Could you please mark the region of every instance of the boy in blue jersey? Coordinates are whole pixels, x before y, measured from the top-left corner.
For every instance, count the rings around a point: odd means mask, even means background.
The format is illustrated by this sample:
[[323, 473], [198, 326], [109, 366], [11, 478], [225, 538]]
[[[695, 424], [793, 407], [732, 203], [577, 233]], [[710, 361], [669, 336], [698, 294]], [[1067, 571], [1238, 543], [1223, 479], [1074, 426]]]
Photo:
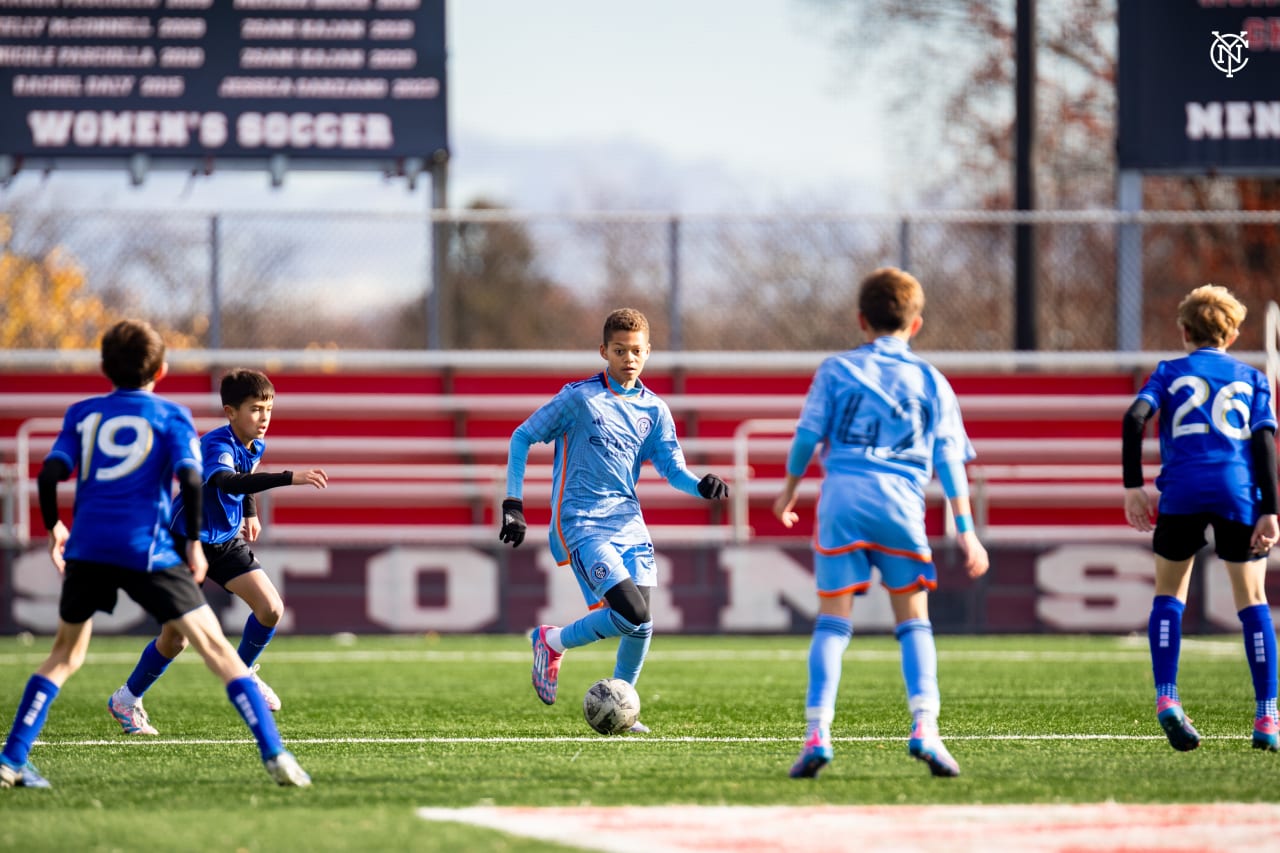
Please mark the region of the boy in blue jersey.
[[960, 769], [942, 742], [936, 725], [940, 707], [935, 644], [927, 606], [927, 591], [936, 588], [937, 576], [925, 530], [925, 489], [935, 469], [954, 514], [958, 543], [969, 577], [979, 577], [988, 570], [988, 555], [974, 532], [964, 464], [974, 457], [953, 391], [944, 376], [910, 350], [909, 341], [921, 329], [924, 293], [915, 277], [895, 268], [880, 268], [863, 280], [858, 293], [859, 322], [867, 344], [825, 359], [816, 372], [802, 409], [788, 457], [786, 482], [772, 509], [786, 528], [796, 524], [797, 488], [819, 443], [824, 471], [813, 547], [819, 610], [811, 640], [806, 708], [807, 732], [801, 755], [790, 771], [792, 778], [814, 777], [833, 757], [830, 733], [845, 650], [851, 637], [853, 598], [869, 589], [873, 567], [890, 593], [912, 725], [908, 754], [926, 763], [934, 776], [957, 776]]
[[[1142, 532], [1154, 531], [1155, 595], [1148, 625], [1158, 720], [1174, 750], [1187, 751], [1197, 748], [1201, 738], [1182, 708], [1177, 686], [1182, 621], [1195, 554], [1206, 544], [1205, 529], [1213, 527], [1215, 552], [1225, 562], [1243, 632], [1245, 650], [1256, 696], [1252, 747], [1272, 752], [1280, 749], [1277, 707], [1276, 637], [1265, 591], [1267, 555], [1280, 536], [1277, 513], [1276, 421], [1270, 410], [1271, 391], [1265, 375], [1224, 352], [1236, 340], [1247, 310], [1224, 286], [1206, 285], [1194, 289], [1178, 306], [1178, 321], [1188, 356], [1160, 362], [1123, 418], [1122, 449], [1125, 513], [1129, 525]], [[1164, 414], [1159, 420], [1161, 470], [1154, 484], [1160, 493], [1155, 526], [1141, 468], [1144, 425], [1157, 410]]]
[[[154, 386], [166, 373], [164, 341], [147, 323], [127, 319], [110, 328], [102, 339], [102, 369], [116, 390], [72, 405], [38, 477], [39, 510], [49, 534], [49, 553], [63, 579], [57, 631], [50, 654], [29, 680], [0, 757], [0, 787], [49, 787], [27, 757], [62, 686], [85, 662], [95, 611], [112, 612], [121, 589], [158, 621], [177, 630], [196, 648], [211, 671], [224, 682], [230, 701], [254, 735], [268, 773], [280, 785], [307, 786], [311, 780], [286, 749], [259, 690], [226, 638], [198, 586], [209, 566], [195, 539], [185, 547], [186, 566], [168, 534], [171, 483], [177, 477], [186, 503], [185, 516], [190, 530], [198, 531], [201, 523], [200, 448], [189, 410], [152, 394]], [[78, 474], [71, 532], [58, 517], [56, 487], [76, 470]]]
[[[549, 533], [551, 551], [558, 564], [571, 566], [591, 613], [564, 627], [541, 625], [531, 632], [533, 655], [532, 682], [539, 699], [549, 705], [556, 701], [559, 668], [565, 651], [611, 637], [620, 638], [613, 677], [636, 683], [651, 640], [650, 593], [657, 580], [654, 551], [635, 490], [641, 467], [646, 460], [675, 488], [693, 497], [719, 501], [728, 497], [728, 485], [713, 473], [700, 479], [688, 471], [669, 407], [638, 380], [650, 353], [649, 321], [637, 310], [625, 308], [612, 311], [605, 320], [600, 355], [608, 363], [605, 372], [569, 384], [512, 432], [500, 540], [519, 547], [527, 530], [523, 512], [523, 483], [529, 448], [536, 442], [554, 442], [552, 518]], [[632, 731], [648, 732], [639, 721]]]
[[[209, 566], [207, 576], [251, 607], [237, 652], [273, 713], [282, 707], [278, 695], [259, 677], [257, 660], [273, 636], [284, 609], [280, 594], [248, 546], [261, 532], [253, 495], [271, 488], [293, 485], [327, 486], [327, 475], [320, 469], [275, 474], [255, 471], [266, 449], [265, 438], [273, 410], [274, 388], [267, 376], [257, 370], [233, 369], [220, 382], [220, 397], [229, 423], [204, 435], [200, 440], [203, 462], [203, 519], [195, 538], [184, 519], [185, 501], [180, 494], [176, 500], [170, 530], [180, 551], [191, 537], [201, 540]], [[141, 701], [144, 694], [188, 643], [176, 628], [167, 624], [145, 649], [126, 683], [109, 698], [108, 710], [127, 735], [158, 735]]]

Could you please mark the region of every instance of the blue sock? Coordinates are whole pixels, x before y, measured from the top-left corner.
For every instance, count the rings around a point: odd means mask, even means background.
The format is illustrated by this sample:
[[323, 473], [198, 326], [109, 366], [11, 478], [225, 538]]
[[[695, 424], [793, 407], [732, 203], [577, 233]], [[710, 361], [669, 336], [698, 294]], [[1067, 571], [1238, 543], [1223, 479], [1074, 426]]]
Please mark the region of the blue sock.
[[126, 686], [133, 695], [140, 698], [163, 674], [172, 660], [164, 656], [157, 650], [155, 640], [152, 640], [142, 653], [136, 666], [126, 681]]
[[922, 713], [935, 718], [940, 710], [940, 694], [937, 678], [937, 656], [931, 622], [926, 619], [909, 619], [898, 624], [895, 629], [895, 636], [900, 643], [902, 672], [908, 698], [908, 705], [914, 717]]
[[252, 667], [265, 648], [274, 636], [275, 627], [266, 627], [257, 619], [256, 615], [251, 613], [248, 618], [244, 627], [242, 637], [237, 650], [239, 656], [246, 666]]
[[1266, 716], [1269, 709], [1273, 718], [1277, 694], [1276, 638], [1269, 606], [1265, 603], [1239, 610], [1238, 615], [1242, 624], [1246, 655], [1252, 677], [1258, 709], [1257, 716]]
[[1154, 597], [1148, 628], [1153, 675], [1158, 697], [1166, 696], [1175, 700], [1179, 699], [1176, 687], [1180, 654], [1182, 616], [1185, 609], [1183, 602], [1173, 596], [1162, 595]]
[[612, 608], [604, 607], [593, 611], [561, 629], [560, 640], [566, 649], [576, 648], [608, 638], [633, 634], [639, 627], [622, 618]]
[[251, 678], [243, 677], [231, 681], [226, 685], [227, 695], [253, 734], [264, 760], [274, 757], [285, 750], [272, 715], [265, 702], [260, 691]]
[[45, 723], [50, 706], [59, 692], [59, 687], [42, 675], [33, 674], [28, 681], [0, 759], [11, 767], [20, 768], [27, 763], [29, 752]]
[[613, 677], [625, 680], [634, 685], [637, 681], [651, 642], [653, 622], [649, 621], [637, 626], [634, 633], [625, 634], [620, 637]]
[[805, 713], [807, 724], [807, 735], [816, 729], [829, 729], [834, 718], [835, 706], [842, 669], [842, 657], [852, 637], [852, 625], [849, 619], [833, 615], [820, 614], [815, 621], [811, 641], [808, 660], [808, 684]]

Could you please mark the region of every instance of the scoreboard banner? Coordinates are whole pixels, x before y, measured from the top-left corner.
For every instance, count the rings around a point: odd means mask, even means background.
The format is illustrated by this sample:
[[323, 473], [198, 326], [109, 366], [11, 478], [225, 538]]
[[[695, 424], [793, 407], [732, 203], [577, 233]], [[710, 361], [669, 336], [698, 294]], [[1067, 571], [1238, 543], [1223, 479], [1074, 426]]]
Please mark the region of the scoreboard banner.
[[15, 158], [15, 163], [148, 156], [159, 167], [167, 159], [191, 162], [262, 160], [285, 154], [295, 166], [312, 159], [356, 169], [371, 162], [380, 166], [407, 158], [437, 159], [447, 153], [445, 0], [0, 0], [0, 154]]
[[1118, 0], [1118, 160], [1120, 169], [1198, 173], [1213, 171], [1252, 173], [1280, 171], [1280, 3], [1275, 0]]

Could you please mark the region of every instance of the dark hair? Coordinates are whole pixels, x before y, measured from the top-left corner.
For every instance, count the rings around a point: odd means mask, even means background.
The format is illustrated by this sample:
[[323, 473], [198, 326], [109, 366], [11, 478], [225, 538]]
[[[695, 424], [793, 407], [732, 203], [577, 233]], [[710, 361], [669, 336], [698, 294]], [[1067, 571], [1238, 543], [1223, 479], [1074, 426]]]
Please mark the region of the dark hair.
[[648, 335], [650, 328], [647, 319], [640, 311], [630, 308], [620, 308], [613, 311], [606, 317], [603, 328], [603, 342], [607, 344], [613, 332], [643, 332]]
[[230, 369], [223, 377], [219, 386], [222, 405], [237, 408], [247, 400], [266, 400], [274, 398], [274, 387], [266, 375], [260, 371], [243, 368]]
[[858, 296], [858, 308], [872, 330], [890, 332], [906, 329], [915, 317], [921, 314], [925, 301], [922, 287], [916, 278], [903, 270], [892, 267], [882, 267], [871, 272], [861, 283]]
[[101, 366], [103, 372], [117, 388], [136, 389], [154, 380], [164, 364], [166, 348], [163, 340], [157, 331], [145, 320], [127, 319], [114, 324], [103, 336], [101, 343]]

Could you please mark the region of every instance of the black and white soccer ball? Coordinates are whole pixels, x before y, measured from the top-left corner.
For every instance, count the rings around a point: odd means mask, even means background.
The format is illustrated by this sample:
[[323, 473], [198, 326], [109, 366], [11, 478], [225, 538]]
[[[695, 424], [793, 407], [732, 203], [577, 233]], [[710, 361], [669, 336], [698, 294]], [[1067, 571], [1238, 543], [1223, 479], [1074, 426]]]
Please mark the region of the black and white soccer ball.
[[585, 719], [594, 730], [603, 735], [612, 735], [626, 732], [637, 721], [640, 710], [640, 699], [634, 687], [624, 679], [608, 678], [595, 682], [588, 690], [584, 698], [583, 709]]

